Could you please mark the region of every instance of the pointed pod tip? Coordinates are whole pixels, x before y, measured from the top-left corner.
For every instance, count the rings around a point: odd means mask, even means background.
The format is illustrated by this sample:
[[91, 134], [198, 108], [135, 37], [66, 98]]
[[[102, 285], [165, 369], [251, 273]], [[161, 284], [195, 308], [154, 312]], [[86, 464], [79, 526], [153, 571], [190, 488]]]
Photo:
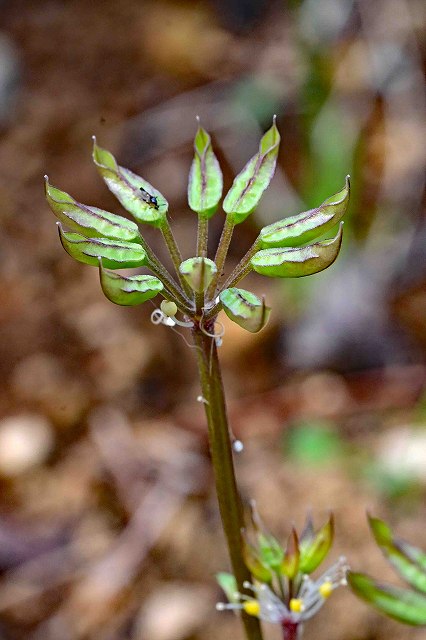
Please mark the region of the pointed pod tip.
[[44, 176], [44, 180], [47, 184], [49, 180], [49, 179], [47, 174], [45, 174]]
[[94, 144], [96, 144], [96, 136], [94, 135], [92, 135], [91, 138]]

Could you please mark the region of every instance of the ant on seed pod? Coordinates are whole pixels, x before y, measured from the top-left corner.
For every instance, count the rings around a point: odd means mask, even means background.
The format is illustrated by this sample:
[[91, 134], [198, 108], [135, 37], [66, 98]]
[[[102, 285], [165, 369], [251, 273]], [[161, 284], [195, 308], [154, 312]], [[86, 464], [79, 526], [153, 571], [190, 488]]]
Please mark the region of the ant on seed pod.
[[139, 187], [140, 191], [141, 191], [142, 199], [148, 204], [158, 210], [159, 209], [159, 205], [156, 197], [148, 193], [143, 187]]

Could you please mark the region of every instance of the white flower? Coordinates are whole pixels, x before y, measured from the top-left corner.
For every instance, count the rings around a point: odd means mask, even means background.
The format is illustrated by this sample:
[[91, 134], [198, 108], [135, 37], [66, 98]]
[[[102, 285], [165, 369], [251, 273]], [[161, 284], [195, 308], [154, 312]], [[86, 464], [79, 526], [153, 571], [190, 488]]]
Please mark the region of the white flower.
[[316, 580], [312, 580], [307, 574], [303, 575], [295, 595], [291, 598], [287, 596], [284, 602], [266, 583], [245, 583], [244, 587], [253, 591], [254, 597], [250, 597], [239, 593], [235, 594], [235, 602], [229, 603], [218, 603], [216, 606], [218, 610], [242, 610], [249, 614], [267, 622], [276, 624], [291, 623], [295, 624], [302, 623], [316, 614], [334, 590], [341, 585], [346, 585], [346, 572], [348, 568], [345, 557], [341, 558]]

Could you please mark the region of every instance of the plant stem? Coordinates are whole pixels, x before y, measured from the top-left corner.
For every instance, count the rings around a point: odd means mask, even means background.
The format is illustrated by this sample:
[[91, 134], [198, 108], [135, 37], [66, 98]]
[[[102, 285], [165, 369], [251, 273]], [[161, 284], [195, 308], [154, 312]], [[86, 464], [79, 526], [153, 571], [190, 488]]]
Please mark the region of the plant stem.
[[217, 267], [217, 272], [207, 292], [206, 298], [210, 299], [214, 297], [218, 282], [221, 277], [233, 232], [235, 224], [232, 215], [226, 215], [225, 221], [221, 236], [216, 253], [214, 261]]
[[299, 623], [285, 622], [283, 624], [283, 640], [299, 640], [301, 637], [301, 627]]
[[190, 301], [183, 295], [178, 286], [173, 280], [164, 268], [159, 268], [162, 266], [149, 261], [148, 265], [152, 271], [162, 282], [166, 291], [171, 299], [175, 302], [181, 311], [186, 314], [191, 313], [193, 309]]
[[[254, 243], [234, 269], [224, 284], [220, 289], [221, 291], [228, 288], [233, 287], [241, 280], [249, 274], [252, 270], [250, 263], [251, 259], [260, 248], [259, 238], [258, 237]], [[219, 301], [205, 313], [204, 318], [206, 322], [218, 314], [222, 307], [221, 303]]]
[[187, 313], [192, 311], [192, 301], [186, 297], [178, 285], [158, 259], [154, 252], [148, 244], [148, 243], [141, 238], [141, 244], [147, 255], [148, 261], [148, 266], [155, 275], [162, 281], [165, 288], [170, 294], [182, 312]]
[[179, 267], [182, 261], [182, 257], [171, 228], [167, 217], [165, 217], [163, 223], [160, 228], [161, 231], [177, 274], [181, 285], [188, 297], [192, 297], [192, 291], [188, 284], [182, 276], [180, 272]]
[[[197, 257], [207, 257], [208, 233], [208, 218], [198, 215], [197, 243], [196, 253]], [[205, 295], [204, 291], [200, 293], [195, 292], [195, 299], [196, 311], [197, 315], [201, 315], [204, 304], [205, 299]]]
[[204, 292], [200, 293], [195, 293], [195, 298], [196, 312], [198, 316], [201, 316], [203, 311], [204, 301]]
[[[193, 331], [193, 338], [196, 346], [199, 375], [207, 420], [210, 450], [219, 506], [223, 527], [227, 542], [232, 567], [240, 592], [244, 591], [243, 582], [252, 578], [244, 563], [242, 555], [242, 545], [241, 530], [243, 526], [242, 506], [236, 483], [231, 444], [229, 432], [224, 392], [216, 344], [214, 340], [203, 333], [198, 326]], [[242, 612], [242, 621], [244, 625], [247, 640], [263, 640], [259, 620]], [[215, 323], [211, 322], [206, 328], [209, 333], [213, 333]]]
[[197, 250], [196, 255], [198, 256], [207, 257], [208, 233], [208, 218], [198, 215], [198, 222], [197, 245]]
[[243, 257], [234, 269], [228, 278], [223, 286], [224, 289], [232, 287], [236, 284], [247, 275], [253, 269], [250, 265], [251, 258], [259, 251], [260, 245], [260, 241], [258, 237], [251, 247]]

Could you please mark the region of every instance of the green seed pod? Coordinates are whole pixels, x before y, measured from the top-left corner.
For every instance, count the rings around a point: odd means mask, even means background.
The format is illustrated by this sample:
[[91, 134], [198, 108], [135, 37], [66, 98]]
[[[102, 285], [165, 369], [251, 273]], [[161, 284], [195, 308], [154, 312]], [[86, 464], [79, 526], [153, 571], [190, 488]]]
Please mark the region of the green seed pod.
[[211, 282], [213, 277], [217, 272], [216, 264], [210, 259], [202, 257], [194, 257], [186, 260], [180, 264], [179, 269], [180, 272], [193, 291], [200, 293], [205, 292]]
[[275, 572], [279, 571], [283, 561], [284, 555], [284, 550], [275, 538], [268, 532], [258, 533], [258, 541], [259, 555], [261, 560], [264, 565], [270, 568]]
[[176, 314], [178, 310], [177, 306], [173, 301], [163, 300], [160, 306], [161, 310], [166, 316], [171, 317], [173, 318]]
[[143, 266], [146, 262], [146, 252], [138, 244], [100, 238], [86, 238], [80, 234], [64, 232], [59, 221], [58, 224], [59, 234], [62, 245], [69, 255], [80, 262], [94, 266], [99, 266], [98, 258], [102, 258], [102, 264], [111, 269], [131, 268]]
[[109, 300], [118, 305], [129, 306], [133, 306], [141, 304], [157, 295], [163, 288], [163, 284], [158, 278], [148, 275], [123, 276], [111, 271], [104, 269], [102, 265], [102, 259], [99, 259], [99, 269], [101, 286], [104, 294]]
[[330, 229], [342, 219], [348, 208], [350, 193], [350, 185], [349, 176], [347, 176], [344, 188], [334, 195], [325, 200], [320, 206], [300, 214], [283, 219], [265, 227], [261, 230], [260, 237], [261, 248], [297, 247], [305, 244], [321, 236]]
[[369, 524], [377, 543], [386, 557], [403, 578], [408, 583], [419, 591], [426, 593], [426, 554], [419, 549], [402, 540], [395, 539], [391, 530], [387, 523], [380, 519], [369, 515]]
[[265, 305], [264, 298], [260, 299], [254, 294], [246, 290], [235, 288], [229, 288], [221, 292], [219, 296], [225, 312], [231, 320], [245, 329], [254, 333], [260, 331], [266, 324], [269, 318], [271, 309]]
[[317, 273], [329, 267], [336, 259], [340, 250], [342, 239], [342, 222], [335, 238], [303, 247], [299, 248], [284, 248], [264, 249], [257, 252], [251, 260], [251, 267], [258, 273], [270, 277], [301, 277]]
[[217, 159], [212, 149], [211, 139], [208, 133], [199, 125], [194, 142], [195, 155], [190, 170], [188, 186], [188, 202], [190, 208], [204, 218], [210, 218], [216, 210], [222, 194], [223, 184], [223, 179], [221, 170]]
[[256, 548], [248, 541], [246, 533], [243, 530], [242, 535], [242, 542], [243, 540], [242, 553], [244, 562], [252, 575], [257, 579], [263, 582], [271, 582], [273, 575], [270, 569], [263, 562]]
[[86, 237], [95, 238], [106, 238], [128, 242], [136, 242], [140, 241], [140, 234], [137, 224], [120, 216], [114, 214], [95, 207], [84, 205], [78, 202], [71, 196], [67, 193], [49, 184], [47, 175], [45, 177], [45, 192], [48, 203], [53, 212], [59, 220], [61, 222], [72, 230]]
[[349, 571], [347, 575], [347, 581], [352, 591], [359, 597], [373, 606], [382, 613], [400, 622], [414, 626], [426, 626], [426, 597], [420, 593], [399, 587], [388, 585], [379, 584], [374, 580], [365, 574]]
[[331, 547], [334, 536], [334, 519], [331, 513], [329, 520], [316, 532], [313, 531], [312, 525], [308, 520], [308, 525], [302, 534], [299, 541], [300, 559], [299, 570], [303, 573], [310, 574], [321, 564], [327, 555]]
[[263, 193], [268, 186], [274, 174], [277, 160], [280, 140], [280, 136], [276, 124], [276, 119], [274, 115], [273, 126], [265, 133], [260, 142], [258, 153], [249, 161], [241, 172], [235, 179], [232, 186], [223, 203], [223, 208], [226, 213], [232, 216], [234, 223], [238, 224], [244, 221], [251, 212], [256, 208]]
[[93, 159], [98, 170], [108, 187], [121, 203], [125, 209], [133, 215], [137, 221], [159, 227], [163, 225], [168, 208], [168, 203], [161, 193], [146, 181], [129, 170], [119, 166], [114, 157], [110, 152], [98, 146], [93, 136]]

